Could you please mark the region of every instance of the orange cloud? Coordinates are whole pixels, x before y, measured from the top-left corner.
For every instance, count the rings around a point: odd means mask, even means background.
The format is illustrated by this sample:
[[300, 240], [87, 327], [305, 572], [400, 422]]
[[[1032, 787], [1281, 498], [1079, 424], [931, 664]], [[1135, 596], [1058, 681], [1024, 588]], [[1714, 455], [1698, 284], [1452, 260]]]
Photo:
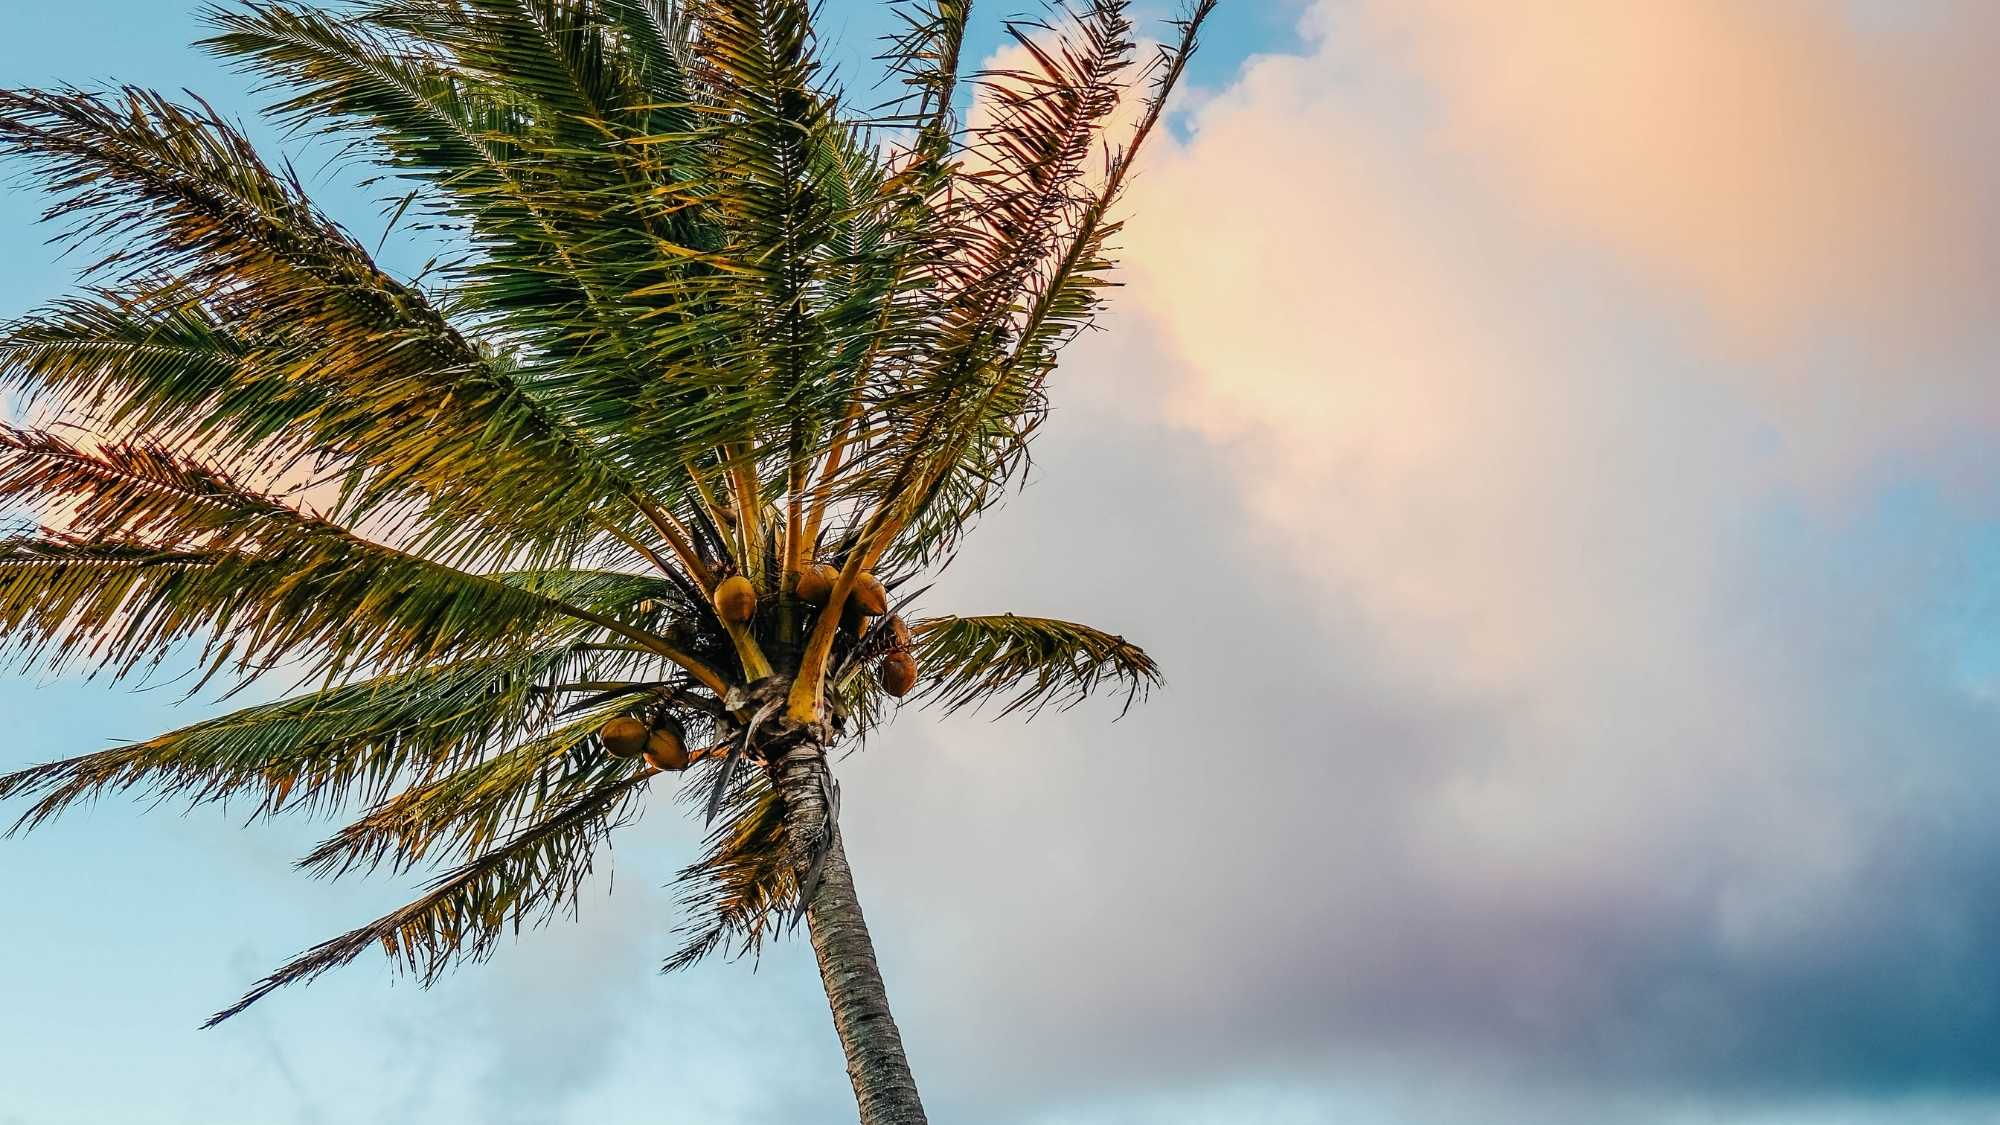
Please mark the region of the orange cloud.
[[[1748, 3], [1726, 0], [1585, 4], [1549, 0], [1496, 4], [1475, 0], [1373, 0], [1362, 27], [1425, 83], [1441, 141], [1533, 218], [1559, 234], [1598, 240], [1696, 296], [1718, 321], [1745, 339], [1787, 341], [1802, 330], [1830, 328], [1849, 315], [1928, 321], [1934, 313], [1963, 314], [1975, 224], [1941, 138], [1924, 116], [1918, 58], [1901, 56], [1836, 4], [1794, 0]], [[1926, 37], [1955, 35], [1960, 27], [1931, 25]]]

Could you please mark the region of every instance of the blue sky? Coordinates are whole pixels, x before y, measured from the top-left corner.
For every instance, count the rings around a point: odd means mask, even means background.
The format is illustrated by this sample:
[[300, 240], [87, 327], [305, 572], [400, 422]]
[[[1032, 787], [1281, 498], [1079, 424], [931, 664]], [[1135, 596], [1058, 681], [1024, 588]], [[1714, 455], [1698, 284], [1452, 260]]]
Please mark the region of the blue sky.
[[[1991, 17], [1978, 3], [1657, 2], [1583, 10], [1462, 0], [1225, 1], [1182, 121], [1134, 189], [1119, 310], [1072, 355], [1030, 489], [989, 522], [939, 590], [941, 605], [1071, 615], [1131, 634], [1164, 660], [1171, 687], [1123, 723], [1092, 706], [1025, 725], [909, 716], [845, 767], [848, 841], [918, 1076], [938, 1120], [985, 1123], [1832, 1123], [2000, 1121], [2000, 822], [2000, 631], [2000, 474], [1990, 282], [2000, 264]], [[7, 1020], [0, 1020], [0, 1125], [100, 1122], [764, 1122], [847, 1119], [852, 1105], [808, 951], [799, 943], [670, 979], [653, 973], [676, 919], [666, 884], [697, 835], [672, 807], [622, 835], [608, 893], [425, 993], [369, 958], [208, 1033], [194, 1026], [284, 957], [400, 902], [401, 882], [313, 883], [289, 868], [328, 828], [110, 800], [0, 847]], [[0, 81], [187, 87], [250, 117], [245, 82], [186, 45], [200, 29], [177, 1], [79, 0], [6, 17]], [[32, 674], [0, 675], [0, 769], [93, 749], [211, 714], [214, 701], [183, 702], [170, 666], [148, 690]], [[68, 287], [26, 191], [0, 197], [0, 313], [28, 310]], [[324, 205], [360, 232], [381, 223], [353, 176], [290, 144]], [[875, 6], [829, 0], [823, 25], [853, 60], [880, 26]], [[424, 250], [392, 241], [388, 262], [408, 269]]]

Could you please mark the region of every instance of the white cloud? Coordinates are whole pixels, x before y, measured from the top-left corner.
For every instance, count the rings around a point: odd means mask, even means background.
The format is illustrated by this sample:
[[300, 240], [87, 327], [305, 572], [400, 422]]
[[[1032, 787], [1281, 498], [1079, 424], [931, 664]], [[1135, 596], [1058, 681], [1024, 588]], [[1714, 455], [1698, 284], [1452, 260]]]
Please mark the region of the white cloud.
[[[1006, 554], [953, 577], [975, 604], [1107, 617], [1164, 656], [1176, 687], [1118, 730], [963, 731], [860, 768], [855, 853], [903, 893], [883, 925], [917, 990], [914, 1030], [946, 1058], [939, 1087], [994, 1101], [1058, 1102], [1110, 1084], [1268, 1068], [1360, 1076], [1447, 1060], [1483, 1091], [1565, 1090], [1622, 1120], [1662, 1120], [1661, 1088], [1711, 1107], [1991, 1081], [1991, 1066], [1961, 1044], [1991, 1041], [2000, 982], [1979, 949], [2000, 933], [1979, 903], [2000, 878], [1984, 809], [2000, 791], [1985, 754], [1997, 716], [1956, 686], [1955, 651], [1935, 645], [1941, 613], [1974, 631], [1993, 624], [1971, 564], [2000, 476], [1978, 454], [1996, 423], [1974, 280], [1987, 270], [1985, 197], [1940, 137], [1979, 108], [1917, 78], [1909, 59], [1967, 30], [1949, 14], [1878, 42], [1822, 5], [1626, 4], [1595, 8], [1388, 1], [1317, 9], [1326, 37], [1300, 55], [1263, 57], [1204, 104], [1186, 141], [1156, 153], [1131, 199], [1128, 280], [1111, 333], [1078, 347], [1041, 460], [1051, 486], [981, 536]], [[1038, 1074], [1033, 1096], [981, 1084], [980, 1043]], [[1357, 1118], [1465, 1120], [1461, 1103]], [[942, 858], [919, 841], [964, 841]]]

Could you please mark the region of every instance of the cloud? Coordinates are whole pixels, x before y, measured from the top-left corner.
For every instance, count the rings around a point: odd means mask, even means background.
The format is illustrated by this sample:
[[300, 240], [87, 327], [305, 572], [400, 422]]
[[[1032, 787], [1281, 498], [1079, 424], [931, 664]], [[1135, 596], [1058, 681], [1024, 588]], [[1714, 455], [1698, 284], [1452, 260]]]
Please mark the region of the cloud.
[[[917, 1072], [938, 1120], [1039, 1125], [1225, 1121], [1415, 1123], [1977, 1122], [2000, 1112], [2000, 850], [1996, 614], [1991, 330], [1982, 309], [1992, 271], [1992, 8], [1972, 2], [1551, 4], [1360, 0], [1316, 5], [1301, 49], [1254, 59], [1155, 154], [1135, 188], [1118, 312], [1065, 365], [1029, 492], [993, 518], [928, 602], [939, 610], [1047, 612], [1125, 632], [1163, 660], [1170, 687], [1118, 724], [1101, 706], [1025, 724], [908, 717], [844, 765], [847, 842]], [[666, 981], [646, 977], [673, 924], [659, 891], [697, 835], [663, 808], [620, 853], [618, 907], [586, 902], [583, 927], [537, 934], [386, 1019], [379, 966], [286, 1000], [296, 1010], [345, 988], [355, 1022], [311, 1021], [332, 1047], [414, 1019], [382, 1096], [439, 1118], [796, 1121], [850, 1106], [805, 943]]]
[[[1968, 33], [1966, 9], [1886, 30], [1809, 6], [1384, 3], [1319, 6], [1305, 52], [1254, 59], [1147, 168], [1131, 199], [1127, 282], [1111, 325], [1073, 355], [1039, 464], [1049, 482], [981, 531], [992, 557], [962, 562], [946, 601], [1076, 616], [1140, 638], [1166, 663], [1174, 687], [1124, 723], [901, 729], [854, 766], [849, 834], [883, 939], [931, 1095], [964, 1120], [1125, 1120], [1165, 1084], [1184, 1109], [1299, 1096], [1318, 1121], [1561, 1120], [1890, 1119], [1922, 1109], [1944, 1121], [1993, 1109], [2000, 978], [1985, 952], [1999, 937], [1996, 718], [1964, 673], [1994, 626], [1990, 369], [1994, 343], [1974, 307], [1992, 263], [1980, 174], [1949, 152], [1950, 127], [1978, 117], [1973, 67], [1957, 95], [1913, 67]], [[995, 1055], [1035, 1083], [989, 1082]]]
[[1499, 221], [1534, 231], [1545, 257], [1567, 245], [1607, 254], [1664, 308], [1679, 302], [1733, 381], [1791, 420], [1790, 449], [1808, 474], [1838, 474], [1890, 444], [1923, 447], [1997, 422], [1982, 373], [1996, 340], [1982, 311], [2000, 260], [1990, 114], [1994, 18], [1983, 4], [1841, 5], [1798, 0], [1746, 5], [1720, 0], [1585, 6], [1537, 2], [1499, 6], [1459, 0], [1378, 0], [1317, 7], [1323, 58], [1385, 57], [1412, 94], [1411, 118], [1441, 171], [1492, 190]]
[[1922, 113], [1922, 75], [1839, 5], [1792, 0], [1746, 5], [1723, 0], [1579, 6], [1544, 0], [1501, 6], [1459, 0], [1401, 0], [1363, 5], [1359, 19], [1324, 18], [1329, 34], [1372, 35], [1423, 83], [1437, 142], [1557, 234], [1597, 238], [1697, 294], [1714, 317], [1752, 336], [1784, 335], [1825, 324], [1829, 310], [1921, 317], [1967, 311], [1967, 238], [1985, 223], [1958, 190], [1945, 142]]

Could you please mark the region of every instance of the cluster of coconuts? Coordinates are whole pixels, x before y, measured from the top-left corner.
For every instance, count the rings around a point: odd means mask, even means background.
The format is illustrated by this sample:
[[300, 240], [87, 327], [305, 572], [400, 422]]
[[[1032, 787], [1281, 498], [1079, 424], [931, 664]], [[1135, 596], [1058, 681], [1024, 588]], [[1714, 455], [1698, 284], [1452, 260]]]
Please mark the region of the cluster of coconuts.
[[[608, 752], [622, 758], [642, 758], [656, 769], [675, 772], [687, 769], [693, 760], [685, 744], [685, 731], [671, 715], [661, 714], [652, 724], [633, 715], [615, 716], [600, 728], [599, 737]], [[891, 634], [891, 649], [881, 662], [879, 674], [883, 689], [898, 699], [912, 691], [918, 678], [918, 666], [911, 652], [912, 632], [899, 615], [889, 615], [886, 624]], [[731, 575], [718, 583], [711, 595], [718, 618], [731, 627], [747, 627], [755, 617], [759, 597], [753, 584], [743, 575]], [[829, 564], [816, 562], [800, 574], [794, 591], [801, 603], [824, 609], [839, 571]], [[861, 618], [888, 615], [888, 590], [874, 574], [860, 573], [850, 594], [851, 610]]]
[[693, 759], [686, 748], [684, 732], [677, 721], [670, 716], [661, 716], [658, 722], [651, 724], [635, 716], [621, 715], [610, 720], [600, 729], [599, 736], [607, 751], [616, 756], [626, 758], [642, 758], [655, 769], [678, 772], [687, 769]]
[[[685, 746], [684, 732], [671, 716], [664, 716], [659, 724], [651, 725], [632, 715], [621, 715], [611, 719], [600, 728], [599, 737], [608, 752], [619, 757], [644, 759], [655, 768], [671, 771], [686, 770], [692, 759]], [[747, 625], [754, 616], [757, 598], [754, 586], [743, 576], [731, 576], [718, 584], [712, 595], [717, 614], [727, 623], [736, 626]]]
[[[918, 678], [918, 666], [910, 651], [911, 631], [899, 615], [889, 615], [886, 623], [891, 632], [892, 648], [883, 660], [879, 672], [881, 685], [889, 695], [900, 698], [908, 694], [914, 687]], [[830, 598], [832, 587], [840, 572], [829, 564], [819, 563], [809, 567], [800, 574], [795, 590], [800, 601], [822, 608]], [[888, 615], [888, 593], [873, 573], [862, 572], [857, 576], [850, 598], [853, 610], [864, 618]]]
[[[833, 586], [839, 575], [839, 569], [827, 563], [815, 563], [806, 567], [799, 575], [795, 588], [796, 595], [802, 603], [822, 609], [830, 599]], [[864, 571], [857, 575], [854, 586], [849, 596], [854, 611], [863, 616], [881, 616], [888, 612], [888, 591], [873, 573]]]
[[[911, 632], [900, 616], [889, 615], [887, 624], [892, 634], [892, 648], [881, 664], [880, 677], [883, 688], [893, 696], [901, 698], [914, 688], [919, 670], [910, 650]], [[740, 627], [749, 625], [755, 615], [758, 599], [754, 585], [742, 575], [732, 575], [718, 583], [711, 597], [718, 616], [727, 624]], [[889, 609], [888, 591], [872, 572], [858, 574], [849, 596], [850, 611], [856, 615], [857, 632], [861, 618], [887, 616]], [[840, 571], [828, 563], [815, 563], [806, 567], [798, 576], [794, 590], [799, 601], [815, 608], [826, 607]]]

